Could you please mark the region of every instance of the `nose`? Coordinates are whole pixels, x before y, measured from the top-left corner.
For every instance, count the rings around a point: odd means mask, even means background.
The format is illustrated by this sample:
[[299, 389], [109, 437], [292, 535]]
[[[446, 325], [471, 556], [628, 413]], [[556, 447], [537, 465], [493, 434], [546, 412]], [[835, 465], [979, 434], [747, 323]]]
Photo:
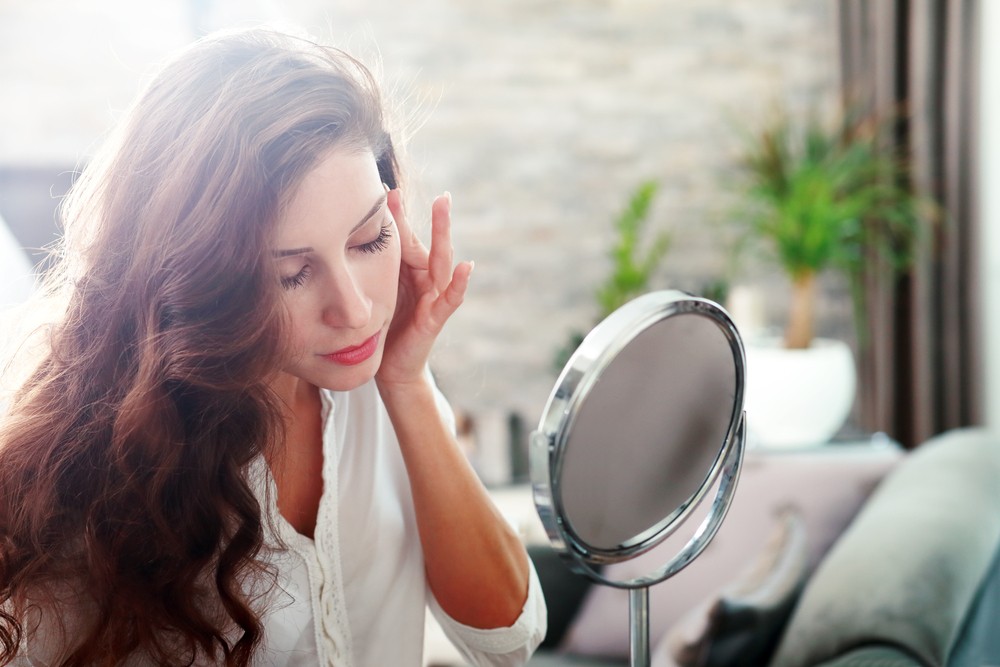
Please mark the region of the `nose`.
[[333, 328], [342, 328], [361, 329], [367, 326], [370, 321], [372, 312], [372, 302], [364, 290], [361, 281], [345, 266], [332, 275], [327, 288], [322, 315], [324, 323]]

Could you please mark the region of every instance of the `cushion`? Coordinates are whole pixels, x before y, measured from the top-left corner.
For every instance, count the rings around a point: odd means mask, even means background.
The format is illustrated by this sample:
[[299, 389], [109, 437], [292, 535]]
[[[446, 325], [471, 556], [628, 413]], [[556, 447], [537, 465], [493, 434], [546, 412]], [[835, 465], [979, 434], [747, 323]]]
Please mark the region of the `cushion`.
[[985, 580], [979, 589], [976, 600], [967, 614], [960, 632], [949, 655], [948, 664], [953, 666], [972, 665], [1000, 665], [1000, 634], [997, 630], [1000, 617], [1000, 546], [998, 548]]
[[[807, 573], [812, 570], [857, 512], [874, 487], [903, 455], [898, 447], [837, 445], [807, 450], [771, 451], [748, 451], [730, 511], [715, 538], [695, 561], [670, 579], [650, 588], [650, 635], [654, 643], [691, 610], [714, 598], [746, 566], [747, 556], [760, 553], [773, 529], [775, 513], [782, 507], [795, 507], [804, 524]], [[605, 586], [593, 586], [588, 592], [579, 613], [560, 648], [576, 654], [627, 657], [629, 653], [628, 591]], [[703, 502], [682, 529], [654, 549], [631, 561], [609, 565], [604, 574], [615, 579], [643, 575], [662, 565], [677, 552], [689, 535], [684, 529], [696, 526], [709, 507]]]
[[765, 665], [770, 658], [806, 579], [806, 538], [802, 519], [796, 510], [789, 508], [781, 511], [777, 518], [775, 530], [757, 559], [732, 582], [673, 626], [653, 653], [652, 667], [701, 667], [740, 664]]
[[886, 479], [806, 585], [772, 663], [772, 667], [796, 667], [829, 661], [852, 649], [867, 645], [895, 645], [924, 664], [943, 665], [1000, 540], [1000, 439], [984, 432], [968, 430], [949, 433], [920, 447]]
[[585, 594], [593, 584], [589, 578], [572, 571], [564, 560], [550, 545], [529, 545], [527, 550], [536, 571], [546, 602], [548, 622], [546, 636], [541, 644], [542, 648], [555, 647], [560, 643], [567, 629], [578, 611]]
[[883, 646], [867, 646], [854, 649], [816, 667], [926, 667], [922, 662], [897, 647]]

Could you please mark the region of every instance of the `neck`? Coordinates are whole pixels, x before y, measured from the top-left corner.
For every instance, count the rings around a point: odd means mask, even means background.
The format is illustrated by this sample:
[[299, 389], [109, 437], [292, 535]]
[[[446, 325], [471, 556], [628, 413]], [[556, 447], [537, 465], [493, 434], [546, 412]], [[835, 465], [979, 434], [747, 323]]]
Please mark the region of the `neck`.
[[284, 404], [289, 412], [293, 414], [300, 412], [302, 408], [314, 405], [318, 402], [319, 392], [316, 386], [302, 379], [285, 372], [279, 372], [271, 382], [271, 388]]
[[306, 434], [312, 434], [319, 423], [322, 407], [319, 390], [315, 385], [283, 372], [271, 382], [272, 389], [280, 399], [283, 408], [284, 428], [283, 446], [268, 456], [268, 462], [276, 476], [280, 477], [279, 470], [284, 467], [289, 447], [297, 447], [303, 440]]

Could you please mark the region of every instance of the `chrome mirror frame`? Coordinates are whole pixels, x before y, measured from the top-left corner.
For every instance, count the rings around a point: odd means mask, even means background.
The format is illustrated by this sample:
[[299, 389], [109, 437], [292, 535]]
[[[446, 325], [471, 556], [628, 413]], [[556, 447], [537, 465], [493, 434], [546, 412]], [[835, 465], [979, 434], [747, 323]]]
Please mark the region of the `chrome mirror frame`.
[[[627, 303], [606, 318], [589, 333], [564, 367], [546, 404], [537, 430], [532, 433], [529, 443], [529, 460], [532, 490], [536, 509], [553, 546], [574, 570], [602, 584], [630, 590], [630, 605], [632, 620], [632, 665], [647, 665], [649, 661], [648, 638], [648, 587], [674, 575], [689, 564], [701, 553], [718, 531], [731, 503], [739, 477], [746, 445], [744, 402], [746, 363], [742, 340], [734, 323], [726, 311], [712, 301], [677, 291], [669, 290], [649, 293]], [[724, 440], [713, 463], [695, 492], [682, 504], [656, 524], [613, 548], [596, 547], [578, 538], [565, 516], [560, 483], [563, 457], [574, 424], [584, 402], [601, 376], [623, 349], [641, 333], [668, 318], [693, 315], [708, 318], [718, 327], [728, 343], [735, 371], [735, 393]], [[708, 512], [684, 546], [662, 566], [649, 573], [622, 580], [609, 579], [598, 567], [627, 560], [651, 550], [682, 526], [703, 502], [713, 486], [718, 487]]]

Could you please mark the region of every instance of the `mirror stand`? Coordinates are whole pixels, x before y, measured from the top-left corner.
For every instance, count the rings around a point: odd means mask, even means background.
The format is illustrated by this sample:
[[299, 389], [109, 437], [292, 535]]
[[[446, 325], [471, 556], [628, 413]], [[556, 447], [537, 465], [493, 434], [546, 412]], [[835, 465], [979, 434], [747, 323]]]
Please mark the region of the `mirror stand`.
[[[533, 491], [536, 507], [543, 518], [551, 542], [569, 563], [571, 569], [603, 585], [629, 589], [630, 667], [649, 667], [651, 660], [650, 635], [649, 588], [677, 573], [693, 561], [713, 539], [727, 513], [736, 489], [746, 448], [745, 414], [741, 414], [737, 427], [723, 447], [723, 464], [709, 476], [705, 491], [717, 484], [717, 490], [707, 514], [682, 549], [662, 567], [651, 574], [625, 581], [611, 580], [593, 565], [609, 562], [606, 557], [595, 556], [593, 550], [575, 540], [572, 535], [566, 533], [564, 521], [553, 512], [549, 485], [541, 480], [533, 480]], [[553, 441], [538, 430], [532, 433], [532, 472], [545, 472], [549, 466], [540, 459], [552, 455], [555, 449]], [[668, 536], [674, 533], [706, 498], [696, 496], [646, 550], [658, 544]]]
[[[602, 584], [629, 590], [630, 666], [650, 666], [649, 587], [670, 577], [691, 563], [716, 535], [732, 501], [746, 448], [744, 403], [745, 357], [741, 338], [728, 313], [711, 301], [676, 291], [651, 292], [622, 306], [591, 331], [563, 369], [530, 442], [529, 465], [535, 506], [555, 550], [578, 572]], [[656, 571], [624, 580], [612, 578], [600, 567], [630, 560], [656, 547], [688, 521], [714, 490], [710, 507], [682, 548]]]
[[630, 667], [648, 667], [650, 663], [649, 610], [649, 585], [645, 585], [629, 590], [630, 651]]
[[746, 444], [744, 424], [745, 417], [740, 420], [740, 426], [721, 473], [718, 492], [707, 515], [683, 550], [663, 568], [650, 579], [644, 580], [638, 586], [629, 586], [630, 667], [649, 667], [651, 662], [649, 626], [649, 587], [677, 573], [696, 558], [716, 534], [730, 506], [742, 465]]

